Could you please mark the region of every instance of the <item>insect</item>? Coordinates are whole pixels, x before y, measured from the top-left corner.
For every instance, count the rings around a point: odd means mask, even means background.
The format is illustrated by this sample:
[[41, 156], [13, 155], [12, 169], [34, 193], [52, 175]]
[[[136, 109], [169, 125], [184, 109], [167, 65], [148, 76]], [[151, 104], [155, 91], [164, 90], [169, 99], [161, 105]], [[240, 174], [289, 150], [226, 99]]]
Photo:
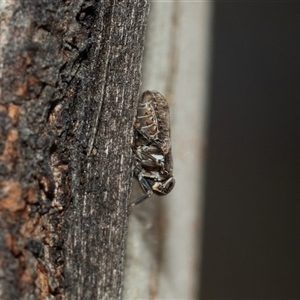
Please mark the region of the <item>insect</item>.
[[134, 140], [133, 151], [135, 163], [134, 170], [134, 175], [138, 180], [144, 194], [128, 206], [131, 208], [152, 196], [153, 192], [161, 195], [165, 195], [171, 192], [175, 184], [175, 180], [173, 176], [173, 163], [171, 150], [170, 131], [170, 120], [168, 103], [164, 97], [157, 91], [145, 91], [140, 98], [137, 110], [137, 114], [134, 127]]

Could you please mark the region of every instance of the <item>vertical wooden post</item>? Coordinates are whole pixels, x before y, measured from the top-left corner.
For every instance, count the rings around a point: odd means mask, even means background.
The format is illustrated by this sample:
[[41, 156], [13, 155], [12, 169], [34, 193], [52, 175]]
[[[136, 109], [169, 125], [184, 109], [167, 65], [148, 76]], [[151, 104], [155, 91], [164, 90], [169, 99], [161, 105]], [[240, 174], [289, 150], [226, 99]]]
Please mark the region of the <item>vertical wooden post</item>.
[[132, 182], [131, 159], [132, 124], [140, 86], [140, 71], [148, 6], [147, 0], [101, 1], [38, 0], [32, 1], [12, 0], [0, 5], [1, 29], [0, 74], [1, 78], [0, 95], [0, 299], [117, 299], [121, 297], [127, 225], [127, 204]]

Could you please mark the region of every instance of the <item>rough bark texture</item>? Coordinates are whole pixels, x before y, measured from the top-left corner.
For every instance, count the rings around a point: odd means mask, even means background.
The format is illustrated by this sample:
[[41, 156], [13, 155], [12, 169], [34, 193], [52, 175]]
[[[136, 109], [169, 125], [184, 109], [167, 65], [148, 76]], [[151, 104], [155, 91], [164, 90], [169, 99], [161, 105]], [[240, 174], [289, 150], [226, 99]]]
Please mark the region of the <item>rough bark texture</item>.
[[146, 17], [149, 9], [147, 0], [91, 1], [76, 0], [72, 1], [48, 0], [20, 1], [11, 0], [1, 13], [0, 92], [0, 277], [0, 299], [116, 299], [121, 297], [124, 258], [127, 224], [127, 204], [131, 186], [132, 171], [131, 149], [133, 120], [140, 86], [140, 69], [144, 40]]

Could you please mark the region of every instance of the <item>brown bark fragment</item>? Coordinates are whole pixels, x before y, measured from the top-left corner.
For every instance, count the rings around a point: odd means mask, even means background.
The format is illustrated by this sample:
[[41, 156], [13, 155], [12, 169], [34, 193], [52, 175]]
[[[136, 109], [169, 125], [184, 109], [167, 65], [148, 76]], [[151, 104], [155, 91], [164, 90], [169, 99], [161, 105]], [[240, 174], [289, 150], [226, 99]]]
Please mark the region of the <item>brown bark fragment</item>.
[[47, 270], [44, 265], [43, 265], [40, 263], [38, 263], [37, 268], [37, 282], [36, 282], [38, 290], [39, 290], [39, 299], [46, 299], [48, 294], [50, 290], [48, 280], [48, 274]]
[[32, 284], [33, 280], [31, 273], [29, 269], [22, 269], [19, 275], [19, 281], [21, 286], [25, 288], [31, 284]]
[[25, 205], [25, 201], [21, 198], [21, 188], [19, 182], [1, 182], [0, 184], [0, 188], [2, 192], [2, 198], [0, 201], [0, 211], [5, 209], [10, 211], [11, 212], [16, 212], [16, 211], [24, 209]]
[[6, 244], [8, 248], [13, 254], [14, 256], [18, 256], [20, 254], [20, 250], [17, 244], [17, 241], [15, 236], [11, 234], [7, 234], [6, 237]]
[[36, 193], [35, 187], [33, 186], [29, 186], [27, 190], [25, 191], [24, 196], [25, 201], [30, 204], [34, 204], [37, 203], [38, 199]]
[[13, 128], [7, 133], [6, 140], [6, 142], [5, 142], [3, 151], [1, 156], [0, 157], [1, 160], [6, 163], [10, 170], [12, 168], [12, 164], [15, 159], [17, 156], [17, 151], [16, 147], [14, 143], [18, 138], [19, 134], [17, 130]]
[[12, 125], [16, 125], [18, 121], [19, 115], [19, 106], [16, 105], [12, 103], [11, 102], [8, 106], [8, 115], [10, 118], [12, 122]]

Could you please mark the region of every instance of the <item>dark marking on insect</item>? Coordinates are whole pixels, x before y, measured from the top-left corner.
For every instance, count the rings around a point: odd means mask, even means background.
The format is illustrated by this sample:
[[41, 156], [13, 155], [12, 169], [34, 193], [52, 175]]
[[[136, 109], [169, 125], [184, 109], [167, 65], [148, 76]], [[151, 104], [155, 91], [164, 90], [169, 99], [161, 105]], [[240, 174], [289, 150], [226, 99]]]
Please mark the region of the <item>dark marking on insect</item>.
[[133, 147], [134, 161], [134, 175], [138, 180], [143, 191], [144, 195], [132, 202], [129, 206], [130, 209], [136, 205], [144, 201], [151, 196], [153, 192], [161, 195], [165, 195], [171, 192], [175, 184], [175, 180], [173, 176], [173, 162], [171, 150], [170, 129], [170, 119], [168, 103], [164, 97], [157, 91], [145, 91], [139, 101], [134, 128], [134, 143]]

